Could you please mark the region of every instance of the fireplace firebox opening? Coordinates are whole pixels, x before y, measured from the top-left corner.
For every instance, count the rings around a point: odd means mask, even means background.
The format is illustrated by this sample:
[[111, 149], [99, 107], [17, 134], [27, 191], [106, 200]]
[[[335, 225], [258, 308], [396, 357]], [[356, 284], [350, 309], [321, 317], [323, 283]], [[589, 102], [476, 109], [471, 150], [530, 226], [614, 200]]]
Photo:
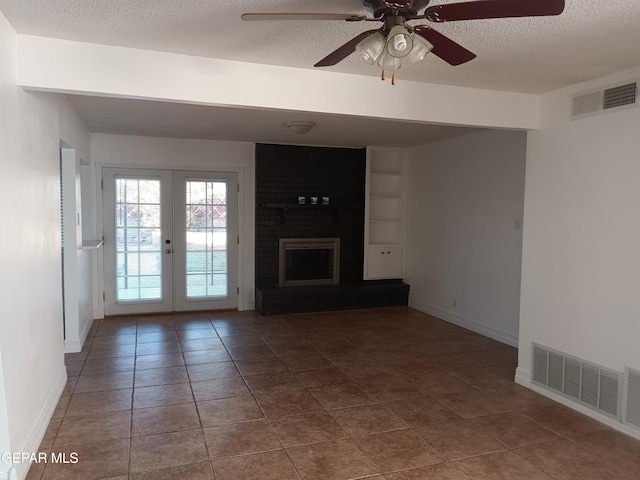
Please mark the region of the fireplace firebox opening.
[[337, 285], [340, 281], [340, 238], [279, 238], [279, 287], [311, 285]]

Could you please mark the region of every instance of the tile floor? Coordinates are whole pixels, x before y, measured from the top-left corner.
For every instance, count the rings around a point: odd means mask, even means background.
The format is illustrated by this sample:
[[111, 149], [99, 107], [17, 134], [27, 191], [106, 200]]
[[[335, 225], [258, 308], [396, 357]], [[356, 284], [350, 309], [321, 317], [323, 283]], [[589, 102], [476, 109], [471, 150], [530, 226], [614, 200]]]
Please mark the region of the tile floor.
[[78, 453], [77, 464], [33, 464], [28, 479], [195, 480], [339, 480], [354, 479], [387, 480], [540, 479], [623, 480], [640, 478], [640, 442], [513, 383], [517, 350], [408, 308], [263, 317], [253, 312], [226, 312], [115, 318], [96, 321], [84, 352], [67, 355], [68, 384], [40, 448], [43, 452]]

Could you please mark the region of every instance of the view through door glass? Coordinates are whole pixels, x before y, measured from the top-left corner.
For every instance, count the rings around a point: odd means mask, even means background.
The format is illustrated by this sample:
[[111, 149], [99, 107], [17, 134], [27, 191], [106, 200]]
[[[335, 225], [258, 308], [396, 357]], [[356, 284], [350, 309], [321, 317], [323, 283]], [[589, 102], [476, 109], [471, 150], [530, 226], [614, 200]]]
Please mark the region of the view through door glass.
[[162, 300], [162, 274], [161, 270], [162, 258], [161, 219], [161, 192], [159, 179], [115, 178], [116, 202], [115, 215], [116, 237], [116, 298], [117, 302], [141, 300]]
[[205, 297], [226, 297], [228, 293], [227, 276], [228, 267], [227, 262], [227, 185], [226, 181], [186, 180], [186, 297], [190, 299]]

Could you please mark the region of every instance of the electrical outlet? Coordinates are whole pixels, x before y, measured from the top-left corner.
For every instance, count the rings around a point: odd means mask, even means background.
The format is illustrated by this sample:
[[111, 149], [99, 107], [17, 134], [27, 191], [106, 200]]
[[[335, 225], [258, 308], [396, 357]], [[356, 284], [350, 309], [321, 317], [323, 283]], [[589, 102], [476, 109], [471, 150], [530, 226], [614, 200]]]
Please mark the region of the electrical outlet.
[[517, 230], [521, 230], [522, 226], [522, 218], [520, 217], [514, 217], [513, 222], [513, 229]]

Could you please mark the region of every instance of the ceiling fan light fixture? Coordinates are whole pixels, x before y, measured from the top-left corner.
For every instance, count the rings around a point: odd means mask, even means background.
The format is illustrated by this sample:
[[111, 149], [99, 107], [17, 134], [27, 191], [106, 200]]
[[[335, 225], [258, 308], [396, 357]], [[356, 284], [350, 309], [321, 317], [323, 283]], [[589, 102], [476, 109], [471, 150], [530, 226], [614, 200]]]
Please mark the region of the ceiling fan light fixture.
[[395, 25], [389, 32], [387, 39], [386, 51], [391, 57], [398, 58], [403, 58], [409, 55], [412, 51], [414, 42], [411, 34], [407, 31], [405, 27], [401, 25]]
[[377, 62], [386, 45], [384, 36], [381, 32], [376, 32], [366, 38], [357, 45], [356, 49], [364, 61], [372, 65]]
[[407, 58], [414, 64], [416, 64], [423, 60], [425, 56], [433, 50], [434, 46], [420, 35], [414, 34], [413, 37], [413, 48]]
[[390, 55], [385, 51], [380, 57], [378, 61], [378, 66], [383, 70], [394, 71], [399, 69], [402, 65], [401, 59], [394, 57]]
[[309, 132], [317, 123], [310, 121], [292, 121], [287, 123], [287, 127], [293, 132], [297, 134], [305, 134]]

